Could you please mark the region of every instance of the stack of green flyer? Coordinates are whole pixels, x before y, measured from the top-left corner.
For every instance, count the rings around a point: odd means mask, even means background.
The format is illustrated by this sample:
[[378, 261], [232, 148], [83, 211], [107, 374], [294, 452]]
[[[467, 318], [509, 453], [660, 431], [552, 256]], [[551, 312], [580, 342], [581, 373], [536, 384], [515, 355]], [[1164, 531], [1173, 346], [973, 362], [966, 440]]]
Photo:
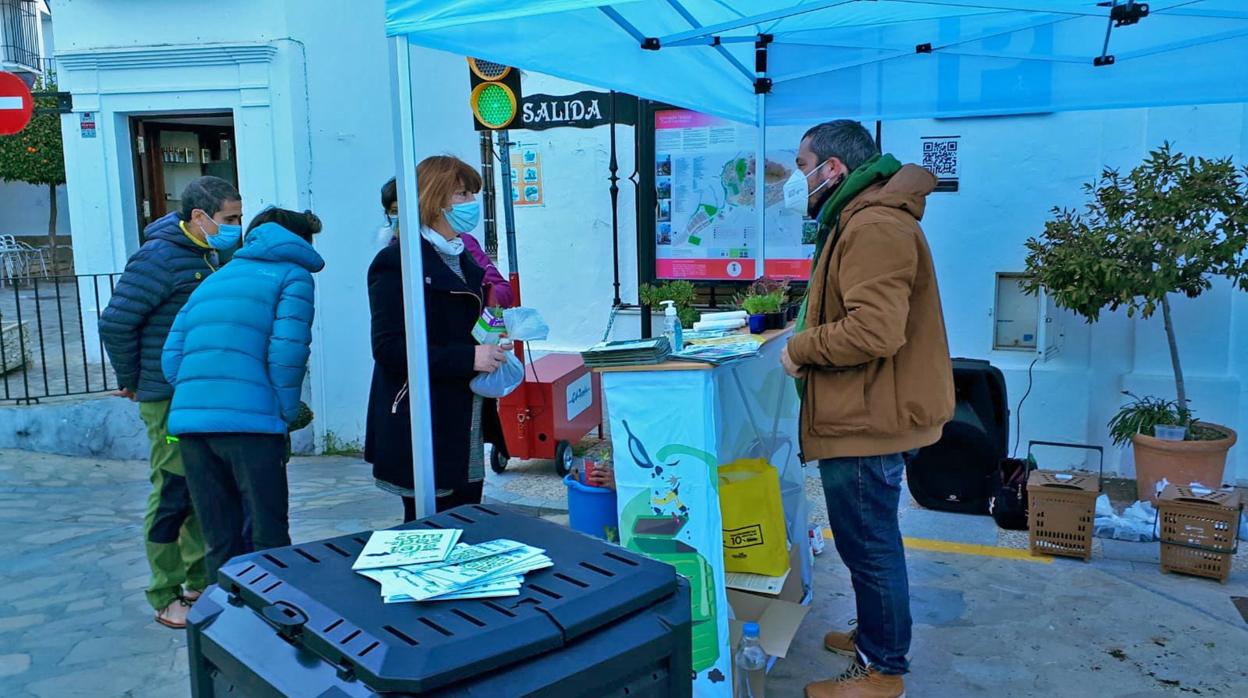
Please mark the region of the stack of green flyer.
[[[476, 545], [458, 544], [442, 559], [394, 565], [376, 566], [370, 561], [352, 566], [359, 573], [381, 584], [381, 594], [385, 603], [413, 602], [518, 596], [526, 572], [553, 566], [544, 550], [506, 539], [498, 539]], [[449, 528], [435, 532], [450, 533]]]
[[667, 360], [672, 350], [667, 338], [661, 336], [648, 339], [606, 341], [595, 345], [582, 352], [583, 362], [590, 367], [605, 367], [659, 364]]

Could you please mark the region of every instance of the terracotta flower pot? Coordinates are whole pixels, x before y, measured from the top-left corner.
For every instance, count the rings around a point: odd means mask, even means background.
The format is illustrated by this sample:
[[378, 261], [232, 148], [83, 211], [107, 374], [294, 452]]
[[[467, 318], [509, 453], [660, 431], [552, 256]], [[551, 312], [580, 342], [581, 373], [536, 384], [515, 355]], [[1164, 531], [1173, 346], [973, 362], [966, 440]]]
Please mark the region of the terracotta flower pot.
[[1139, 434], [1133, 436], [1133, 445], [1137, 484], [1137, 495], [1140, 500], [1156, 503], [1156, 484], [1164, 478], [1171, 483], [1186, 485], [1194, 481], [1215, 488], [1222, 485], [1227, 453], [1237, 442], [1237, 433], [1229, 427], [1201, 422], [1204, 427], [1215, 429], [1224, 433], [1226, 438], [1208, 441], [1170, 441]]

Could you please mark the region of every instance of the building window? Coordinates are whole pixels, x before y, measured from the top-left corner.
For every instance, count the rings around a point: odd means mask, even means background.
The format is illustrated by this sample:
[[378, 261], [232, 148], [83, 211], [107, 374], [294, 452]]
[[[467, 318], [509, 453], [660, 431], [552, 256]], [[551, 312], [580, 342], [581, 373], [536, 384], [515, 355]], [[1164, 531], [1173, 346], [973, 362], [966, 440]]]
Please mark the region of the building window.
[[1040, 296], [1026, 294], [1023, 289], [1023, 282], [1027, 279], [1026, 275], [1014, 273], [997, 273], [996, 278], [996, 296], [994, 312], [995, 327], [993, 349], [998, 350], [1036, 351], [1038, 344], [1038, 333], [1040, 318]]
[[38, 12], [34, 0], [0, 0], [0, 62], [14, 68], [24, 68], [34, 71], [41, 70], [39, 36], [39, 23]]

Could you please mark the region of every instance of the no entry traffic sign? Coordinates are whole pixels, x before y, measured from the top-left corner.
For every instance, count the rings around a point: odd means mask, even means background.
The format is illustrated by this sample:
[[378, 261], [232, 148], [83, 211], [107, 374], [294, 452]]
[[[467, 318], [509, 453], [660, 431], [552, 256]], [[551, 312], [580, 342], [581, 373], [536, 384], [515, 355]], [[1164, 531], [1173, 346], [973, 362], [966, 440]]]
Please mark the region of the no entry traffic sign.
[[32, 117], [33, 109], [33, 98], [27, 85], [16, 75], [6, 72], [0, 72], [0, 135], [11, 135], [19, 132], [26, 127]]

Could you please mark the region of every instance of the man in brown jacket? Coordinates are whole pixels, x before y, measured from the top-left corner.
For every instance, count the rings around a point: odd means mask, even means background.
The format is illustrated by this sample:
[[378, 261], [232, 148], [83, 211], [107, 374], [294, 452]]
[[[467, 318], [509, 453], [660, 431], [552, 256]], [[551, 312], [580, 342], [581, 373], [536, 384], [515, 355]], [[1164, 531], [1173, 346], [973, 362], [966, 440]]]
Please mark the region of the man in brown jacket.
[[786, 203], [818, 219], [820, 229], [804, 312], [781, 358], [787, 372], [798, 379], [802, 400], [799, 434], [804, 462], [818, 459], [835, 546], [851, 574], [857, 605], [857, 627], [849, 632], [830, 632], [824, 640], [827, 649], [856, 659], [842, 676], [806, 686], [807, 698], [894, 698], [903, 694], [911, 632], [907, 570], [897, 514], [904, 470], [903, 455], [936, 442], [954, 409], [952, 371], [941, 305], [930, 250], [919, 223], [936, 179], [926, 170], [880, 154], [870, 134], [857, 122], [841, 120], [810, 128], [801, 141], [795, 174], [786, 187]]

